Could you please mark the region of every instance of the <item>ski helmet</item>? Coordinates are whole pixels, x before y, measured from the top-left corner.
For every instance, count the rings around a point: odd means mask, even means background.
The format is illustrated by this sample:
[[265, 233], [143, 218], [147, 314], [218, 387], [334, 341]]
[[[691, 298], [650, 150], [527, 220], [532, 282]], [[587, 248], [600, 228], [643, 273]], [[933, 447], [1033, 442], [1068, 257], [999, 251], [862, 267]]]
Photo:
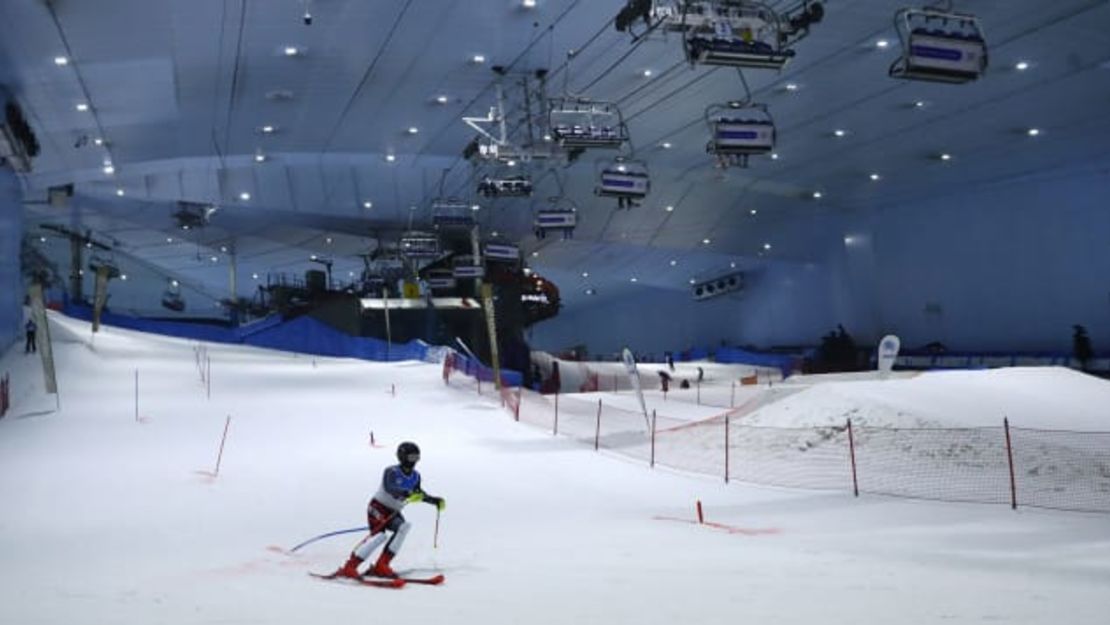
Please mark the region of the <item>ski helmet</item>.
[[418, 446], [412, 442], [407, 441], [401, 443], [398, 447], [396, 453], [398, 460], [404, 468], [413, 468], [420, 458], [420, 451]]

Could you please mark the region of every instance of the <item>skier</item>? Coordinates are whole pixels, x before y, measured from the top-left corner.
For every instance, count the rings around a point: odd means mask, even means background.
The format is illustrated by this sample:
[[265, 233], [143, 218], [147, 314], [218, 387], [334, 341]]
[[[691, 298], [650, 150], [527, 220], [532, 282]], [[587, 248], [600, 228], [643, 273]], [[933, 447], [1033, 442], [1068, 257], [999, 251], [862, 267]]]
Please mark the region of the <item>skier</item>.
[[[370, 533], [357, 544], [346, 563], [337, 571], [336, 576], [359, 578], [358, 566], [384, 541], [385, 546], [375, 564], [365, 574], [381, 577], [397, 577], [390, 563], [402, 546], [410, 526], [401, 513], [401, 509], [407, 504], [422, 501], [436, 506], [439, 511], [445, 510], [445, 499], [424, 493], [421, 486], [421, 476], [414, 468], [420, 457], [419, 446], [411, 442], [403, 442], [398, 446], [396, 454], [400, 464], [385, 468], [381, 486], [368, 504], [367, 513]], [[386, 531], [392, 532], [387, 542]]]
[[36, 338], [37, 332], [37, 325], [32, 318], [28, 320], [25, 326], [26, 339], [25, 348], [25, 354], [37, 352]]

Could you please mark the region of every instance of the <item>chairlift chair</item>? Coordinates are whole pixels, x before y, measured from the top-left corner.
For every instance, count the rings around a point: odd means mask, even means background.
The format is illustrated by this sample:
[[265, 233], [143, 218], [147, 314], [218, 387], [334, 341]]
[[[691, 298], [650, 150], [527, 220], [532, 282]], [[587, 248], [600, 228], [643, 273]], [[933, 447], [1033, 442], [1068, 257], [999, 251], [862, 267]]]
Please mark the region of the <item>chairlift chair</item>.
[[516, 197], [531, 197], [533, 190], [533, 184], [531, 178], [526, 175], [514, 175], [510, 176], [484, 176], [477, 186], [477, 192], [484, 197], [493, 198]]
[[611, 197], [617, 199], [619, 208], [629, 208], [645, 198], [650, 190], [650, 178], [646, 162], [622, 157], [618, 157], [601, 164], [598, 176], [598, 185], [595, 190], [595, 194], [602, 197]]
[[406, 232], [402, 235], [400, 242], [399, 251], [402, 256], [409, 259], [428, 259], [437, 257], [439, 254], [439, 241], [437, 236], [433, 233], [413, 230]]
[[584, 149], [619, 149], [629, 140], [627, 128], [617, 104], [589, 100], [584, 98], [559, 97], [549, 100], [549, 126], [552, 137], [560, 146], [567, 150]]
[[693, 65], [727, 66], [731, 67], [780, 69], [795, 56], [794, 50], [781, 46], [787, 37], [781, 24], [780, 14], [766, 4], [750, 0], [703, 0], [687, 2], [683, 5], [682, 24], [684, 49], [688, 61]]
[[471, 228], [475, 223], [474, 212], [471, 205], [458, 198], [436, 198], [432, 204], [432, 223], [437, 228]]
[[577, 224], [577, 207], [572, 201], [565, 197], [551, 197], [547, 207], [535, 211], [534, 218], [534, 234], [537, 239], [545, 239], [549, 233], [558, 233], [564, 241], [571, 239]]
[[736, 166], [747, 167], [749, 156], [767, 154], [774, 149], [776, 134], [775, 124], [765, 104], [731, 102], [724, 105], [714, 105], [707, 108], [705, 116], [711, 137], [707, 145], [707, 152], [716, 156], [721, 167]]
[[484, 277], [486, 271], [480, 257], [476, 263], [472, 255], [456, 255], [453, 259], [453, 266], [452, 273], [454, 278], [459, 279], [479, 279]]
[[185, 301], [181, 295], [179, 286], [174, 286], [172, 282], [165, 290], [162, 295], [161, 304], [164, 308], [177, 312], [183, 312], [186, 306]]
[[895, 14], [895, 26], [902, 44], [902, 55], [890, 66], [889, 75], [894, 78], [949, 83], [965, 83], [978, 79], [986, 69], [988, 62], [987, 46], [977, 19], [974, 15], [950, 13], [928, 8], [923, 9], [905, 8]]

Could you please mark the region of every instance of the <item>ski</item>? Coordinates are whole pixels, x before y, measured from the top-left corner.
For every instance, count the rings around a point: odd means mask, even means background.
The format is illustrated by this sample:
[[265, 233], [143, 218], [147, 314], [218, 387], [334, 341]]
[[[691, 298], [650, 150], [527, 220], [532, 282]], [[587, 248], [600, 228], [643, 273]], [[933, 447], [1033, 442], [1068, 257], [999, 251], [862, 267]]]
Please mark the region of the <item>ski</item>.
[[445, 575], [438, 574], [430, 577], [410, 577], [402, 575], [395, 577], [381, 577], [369, 575], [364, 575], [361, 579], [365, 581], [387, 581], [389, 580], [400, 581], [406, 584], [410, 584], [437, 585], [442, 584], [445, 580]]
[[392, 588], [399, 589], [405, 586], [406, 580], [399, 578], [353, 578], [344, 576], [340, 576], [336, 573], [328, 574], [323, 574], [309, 572], [310, 576], [320, 579], [345, 583], [350, 583], [381, 588]]

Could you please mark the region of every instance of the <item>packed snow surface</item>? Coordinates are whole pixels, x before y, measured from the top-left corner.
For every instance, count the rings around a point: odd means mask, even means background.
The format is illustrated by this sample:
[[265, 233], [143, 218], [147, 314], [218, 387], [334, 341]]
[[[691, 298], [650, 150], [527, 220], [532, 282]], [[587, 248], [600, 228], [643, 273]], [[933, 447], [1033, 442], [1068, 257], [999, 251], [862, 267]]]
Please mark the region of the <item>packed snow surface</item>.
[[[194, 343], [106, 328], [93, 338], [87, 324], [52, 315], [51, 329], [59, 371], [60, 406], [43, 394], [40, 361], [12, 350], [0, 362], [12, 375], [14, 407], [0, 423], [0, 624], [276, 624], [392, 622], [409, 624], [726, 623], [841, 624], [878, 623], [1034, 623], [1105, 624], [1110, 610], [1110, 525], [1103, 515], [936, 503], [724, 484], [719, 478], [663, 471], [512, 420], [493, 395], [443, 383], [440, 366], [421, 363], [377, 364], [211, 344], [211, 397], [201, 380]], [[748, 415], [761, 423], [825, 423], [856, 407], [880, 419], [906, 418], [908, 423], [996, 424], [1004, 415], [1029, 427], [1105, 430], [1106, 383], [1063, 371], [1042, 369], [921, 375], [911, 379], [813, 383]], [[414, 527], [395, 567], [447, 575], [444, 586], [390, 590], [345, 586], [308, 577], [340, 565], [359, 536], [346, 533], [289, 553], [288, 548], [318, 534], [363, 525], [365, 504], [403, 439], [420, 444], [425, 488], [448, 500], [435, 540], [436, 515], [432, 506], [412, 505], [404, 512]], [[666, 403], [676, 417], [702, 418], [704, 409], [672, 397]], [[213, 475], [225, 425], [228, 433], [218, 475]], [[711, 524], [693, 524], [697, 499]]]

